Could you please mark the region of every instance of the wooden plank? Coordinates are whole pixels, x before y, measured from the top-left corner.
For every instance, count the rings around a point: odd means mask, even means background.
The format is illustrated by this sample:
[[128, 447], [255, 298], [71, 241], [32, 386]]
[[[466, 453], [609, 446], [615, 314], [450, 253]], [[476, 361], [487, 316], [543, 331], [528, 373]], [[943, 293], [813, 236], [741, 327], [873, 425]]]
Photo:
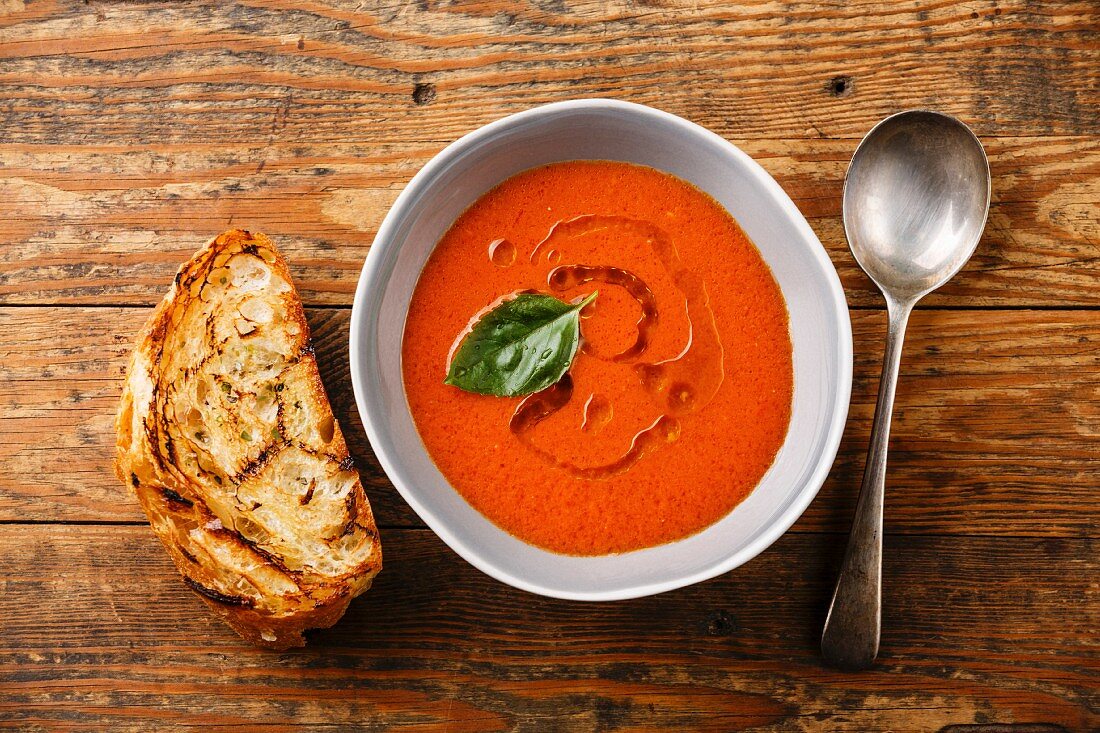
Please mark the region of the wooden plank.
[[318, 633], [307, 650], [275, 653], [250, 648], [221, 623], [184, 586], [147, 528], [54, 526], [0, 526], [0, 720], [16, 726], [136, 730], [157, 726], [248, 727], [263, 722], [315, 728], [357, 725], [372, 730], [404, 724], [415, 730], [722, 730], [936, 731], [948, 725], [1047, 724], [1041, 731], [1097, 729], [1096, 626], [1100, 621], [1095, 540], [897, 537], [887, 540], [883, 650], [879, 669], [856, 675], [823, 668], [816, 642], [843, 538], [835, 535], [788, 535], [749, 565], [707, 583], [646, 599], [595, 605], [538, 598], [495, 582], [461, 561], [424, 529], [385, 532], [386, 566], [376, 583], [336, 628]]
[[213, 143], [245, 140], [266, 142], [274, 135], [303, 144], [343, 140], [446, 140], [505, 113], [561, 98], [612, 95], [661, 106], [734, 137], [859, 137], [875, 119], [902, 108], [937, 107], [973, 120], [982, 135], [1092, 134], [1100, 125], [1094, 73], [1100, 52], [1094, 41], [1100, 22], [1091, 0], [1032, 3], [1022, 0], [977, 4], [965, 0], [885, 2], [869, 1], [807, 7], [762, 0], [731, 5], [721, 0], [653, 2], [499, 2], [344, 3], [321, 0], [273, 0], [247, 3], [143, 2], [107, 6], [73, 1], [29, 4], [15, 0], [0, 28], [0, 110], [5, 110], [4, 139], [12, 142]]
[[1100, 175], [1100, 87], [1095, 83], [1100, 17], [1093, 3], [1010, 0], [988, 7], [958, 0], [934, 4], [864, 2], [812, 9], [761, 1], [733, 6], [716, 0], [639, 3], [597, 2], [360, 4], [354, 8], [313, 0], [283, 0], [248, 4], [148, 2], [105, 7], [74, 2], [4, 3], [0, 22], [0, 187], [7, 213], [0, 222], [0, 303], [152, 304], [180, 261], [204, 238], [235, 224], [273, 234], [297, 265], [305, 300], [317, 304], [347, 304], [376, 227], [404, 181], [445, 143], [499, 116], [543, 102], [587, 96], [616, 96], [659, 106], [713, 128], [762, 161], [813, 220], [857, 305], [881, 303], [847, 254], [838, 218], [840, 182], [856, 139], [883, 115], [913, 106], [941, 108], [971, 121], [991, 149], [996, 201], [978, 258], [930, 304], [1035, 305], [1100, 305], [1096, 189]]
[[[1095, 537], [1100, 515], [1096, 499], [1096, 442], [1100, 432], [1100, 390], [1095, 379], [1100, 362], [1100, 325], [1095, 312], [918, 310], [913, 317], [902, 367], [889, 468], [887, 518], [891, 532]], [[0, 308], [0, 333], [8, 334], [0, 347], [0, 521], [141, 521], [140, 510], [111, 473], [114, 413], [131, 339], [147, 316], [146, 308]], [[885, 315], [877, 311], [854, 311], [855, 379], [849, 423], [836, 466], [820, 495], [797, 526], [799, 531], [846, 531], [851, 517], [869, 432], [884, 337]], [[419, 522], [379, 470], [355, 410], [346, 357], [348, 310], [310, 309], [309, 314], [322, 373], [381, 525], [416, 526]]]
[[[306, 144], [277, 138], [269, 143], [123, 145], [0, 145], [0, 197], [6, 204], [0, 223], [0, 304], [152, 304], [159, 300], [180, 263], [207, 238], [236, 225], [271, 234], [293, 263], [304, 300], [314, 304], [350, 304], [363, 260], [381, 220], [406, 181], [442, 146], [444, 142], [342, 143]], [[987, 230], [974, 258], [952, 282], [926, 300], [930, 305], [1100, 305], [1100, 206], [1094, 193], [1100, 185], [1100, 140], [1083, 138], [987, 138], [994, 179], [994, 199]], [[881, 307], [883, 300], [850, 256], [839, 217], [843, 177], [855, 140], [758, 140], [733, 138], [778, 180], [810, 220], [837, 267], [853, 305]]]

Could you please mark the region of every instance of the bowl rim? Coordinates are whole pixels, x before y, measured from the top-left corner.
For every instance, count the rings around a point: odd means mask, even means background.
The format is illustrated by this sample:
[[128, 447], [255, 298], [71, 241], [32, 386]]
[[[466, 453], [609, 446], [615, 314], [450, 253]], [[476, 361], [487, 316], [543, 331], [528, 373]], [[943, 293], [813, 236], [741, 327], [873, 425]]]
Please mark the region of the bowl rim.
[[[386, 476], [421, 520], [461, 558], [488, 576], [516, 588], [547, 597], [585, 601], [612, 601], [643, 597], [699, 583], [733, 570], [766, 550], [793, 525], [818, 494], [835, 461], [850, 407], [853, 366], [853, 347], [850, 315], [841, 281], [824, 246], [792, 199], [764, 168], [740, 148], [709, 129], [671, 113], [637, 103], [601, 98], [588, 98], [544, 104], [502, 117], [463, 135], [436, 154], [409, 181], [383, 219], [368, 252], [354, 293], [349, 328], [349, 366], [356, 406], [373, 451]], [[533, 118], [578, 110], [596, 110], [652, 117], [681, 130], [685, 135], [708, 138], [727, 151], [777, 203], [811, 246], [807, 252], [820, 267], [837, 318], [838, 372], [833, 395], [836, 406], [827, 430], [820, 459], [802, 489], [780, 515], [739, 550], [700, 570], [658, 582], [648, 582], [611, 591], [578, 591], [544, 586], [536, 581], [507, 572], [485, 557], [478, 548], [462, 540], [405, 486], [400, 470], [385, 449], [386, 418], [369, 409], [364, 365], [359, 358], [367, 313], [365, 304], [370, 287], [382, 287], [389, 276], [383, 272], [382, 250], [393, 241], [393, 234], [410, 204], [418, 199], [434, 176], [454, 159], [504, 129]]]

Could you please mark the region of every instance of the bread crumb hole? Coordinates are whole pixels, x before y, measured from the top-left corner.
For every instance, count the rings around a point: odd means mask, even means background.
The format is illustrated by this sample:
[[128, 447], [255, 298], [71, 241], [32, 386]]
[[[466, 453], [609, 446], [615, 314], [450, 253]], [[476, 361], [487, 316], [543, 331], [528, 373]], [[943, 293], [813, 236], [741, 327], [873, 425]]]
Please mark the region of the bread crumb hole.
[[238, 307], [238, 311], [242, 316], [250, 321], [261, 324], [265, 324], [271, 322], [275, 316], [272, 307], [259, 298], [248, 298], [241, 302]]
[[235, 257], [229, 263], [229, 268], [233, 275], [231, 285], [246, 292], [263, 290], [271, 279], [271, 273], [263, 265], [263, 261], [252, 257]]
[[324, 419], [319, 423], [318, 428], [320, 437], [323, 443], [330, 443], [334, 436], [335, 425], [333, 419], [330, 417]]
[[192, 406], [189, 410], [186, 416], [186, 430], [192, 433], [204, 430], [204, 422], [202, 414], [199, 410]]

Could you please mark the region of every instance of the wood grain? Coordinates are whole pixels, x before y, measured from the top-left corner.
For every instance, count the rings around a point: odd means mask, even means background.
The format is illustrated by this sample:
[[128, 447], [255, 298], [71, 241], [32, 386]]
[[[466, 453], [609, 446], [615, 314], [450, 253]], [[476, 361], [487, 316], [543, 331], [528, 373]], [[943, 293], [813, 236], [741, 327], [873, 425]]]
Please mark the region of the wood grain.
[[[1100, 325], [1094, 312], [917, 310], [911, 324], [902, 368], [891, 450], [887, 517], [891, 531], [1095, 537], [1100, 513], [1096, 500], [1096, 442], [1100, 432], [1100, 389], [1095, 378], [1100, 362]], [[141, 521], [140, 510], [110, 470], [114, 442], [113, 417], [131, 339], [149, 313], [145, 308], [35, 308], [0, 308], [0, 332], [13, 335], [0, 345], [0, 521]], [[846, 436], [831, 477], [797, 529], [846, 531], [851, 516], [869, 433], [885, 326], [884, 313], [858, 310], [853, 315], [856, 360], [853, 400]], [[346, 357], [348, 310], [312, 309], [308, 313], [323, 377], [382, 526], [419, 526], [419, 522], [381, 472], [367, 442], [354, 405]]]
[[[981, 135], [1091, 135], [1100, 123], [1095, 76], [1097, 13], [1091, 1], [1040, 3], [1022, 1], [858, 2], [819, 6], [759, 0], [732, 5], [718, 0], [624, 2], [539, 0], [523, 4], [499, 0], [347, 3], [318, 0], [272, 0], [268, 2], [58, 2], [13, 5], [0, 30], [0, 84], [6, 85], [4, 138], [11, 142], [197, 144], [269, 140], [272, 135], [300, 144], [357, 141], [449, 140], [500, 115], [548, 101], [575, 96], [621, 96], [667, 108], [734, 137], [859, 137], [872, 121], [901, 108], [934, 106], [972, 120]], [[431, 84], [433, 93], [414, 95], [418, 84]]]
[[[200, 145], [114, 146], [94, 141], [86, 145], [0, 145], [0, 197], [6, 208], [0, 223], [0, 304], [155, 304], [181, 263], [207, 238], [236, 225], [272, 235], [292, 263], [306, 303], [348, 305], [373, 234], [404, 183], [444, 144], [416, 142], [308, 145], [296, 143]], [[1093, 138], [987, 138], [995, 188], [988, 227], [976, 254], [960, 275], [926, 301], [929, 305], [1100, 306], [1100, 204], [1095, 193], [1100, 185], [1100, 142]], [[853, 305], [881, 307], [883, 300], [849, 255], [839, 217], [843, 175], [856, 140], [736, 140], [778, 180], [806, 215], [832, 257]]]
[[[27, 730], [251, 729], [264, 722], [299, 730], [527, 731], [754, 730], [1057, 733], [1100, 730], [1097, 456], [1100, 427], [1100, 49], [1100, 8], [1094, 0], [923, 0], [798, 3], [781, 0], [365, 0], [0, 0], [0, 727]], [[489, 121], [540, 103], [585, 97], [612, 97], [650, 104], [711, 128], [756, 158], [790, 194], [826, 246], [853, 306], [856, 362], [851, 415], [837, 461], [823, 491], [791, 532], [750, 564], [713, 581], [644, 600], [589, 605], [532, 597], [491, 580], [455, 557], [412, 513], [380, 472], [355, 413], [346, 364], [348, 310], [358, 273], [381, 219], [411, 175], [447, 143]], [[375, 588], [305, 651], [276, 655], [245, 646], [184, 587], [126, 491], [112, 477], [113, 413], [133, 336], [183, 260], [205, 239], [233, 225], [265, 231], [285, 249], [306, 302], [325, 381], [383, 528], [387, 564]], [[876, 671], [850, 675], [822, 667], [816, 645], [860, 479], [884, 334], [883, 302], [847, 252], [839, 214], [842, 177], [859, 137], [885, 115], [915, 106], [947, 111], [972, 125], [990, 154], [994, 196], [985, 237], [965, 270], [914, 314], [903, 363], [889, 469], [882, 665]]]
[[770, 2], [579, 2], [359, 3], [282, 0], [276, 2], [12, 3], [0, 20], [0, 195], [7, 213], [0, 221], [0, 303], [153, 304], [178, 264], [205, 238], [232, 226], [255, 228], [275, 237], [296, 265], [304, 298], [312, 304], [348, 304], [369, 242], [401, 186], [446, 143], [495, 118], [545, 101], [610, 95], [652, 104], [713, 128], [759, 159], [792, 195], [828, 247], [855, 304], [881, 306], [881, 301], [847, 255], [838, 216], [843, 171], [859, 136], [884, 115], [909, 107], [932, 107], [959, 114], [983, 136], [992, 156], [995, 189], [989, 229], [976, 257], [963, 274], [928, 302], [969, 305], [1100, 305], [1100, 215], [1095, 194], [1100, 178], [1100, 85], [1093, 70], [1100, 64], [1100, 15], [1092, 2], [866, 2], [816, 8]]
[[937, 730], [949, 724], [1046, 723], [1083, 731], [1100, 724], [1096, 696], [1097, 548], [1094, 540], [995, 538], [894, 538], [888, 541], [885, 654], [877, 671], [845, 675], [820, 666], [813, 630], [819, 628], [842, 538], [832, 535], [789, 535], [747, 566], [707, 583], [655, 597], [617, 603], [587, 604], [534, 597], [491, 580], [457, 558], [425, 529], [385, 532], [386, 569], [336, 628], [318, 633], [307, 650], [281, 654], [250, 648], [212, 616], [183, 584], [146, 527], [0, 527], [0, 619], [0, 718], [19, 725], [136, 729], [153, 724], [235, 727], [264, 722], [310, 727], [411, 725], [416, 730], [807, 730]]

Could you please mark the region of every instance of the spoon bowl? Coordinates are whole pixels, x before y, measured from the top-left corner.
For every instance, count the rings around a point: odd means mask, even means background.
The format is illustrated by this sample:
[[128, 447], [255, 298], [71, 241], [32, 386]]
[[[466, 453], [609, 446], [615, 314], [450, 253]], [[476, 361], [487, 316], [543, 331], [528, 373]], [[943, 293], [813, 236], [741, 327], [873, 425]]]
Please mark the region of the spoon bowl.
[[886, 461], [892, 409], [907, 319], [916, 301], [951, 278], [969, 260], [984, 230], [990, 199], [990, 172], [982, 144], [964, 124], [950, 116], [928, 111], [908, 111], [886, 118], [872, 129], [857, 148], [846, 177], [843, 198], [844, 228], [855, 259], [882, 291], [888, 307], [888, 335], [870, 445], [849, 543], [822, 636], [822, 653], [829, 662], [844, 669], [865, 669], [873, 663], [878, 651], [881, 621], [881, 573], [883, 510]]
[[846, 235], [855, 259], [883, 291], [889, 291], [899, 297], [916, 299], [946, 283], [969, 259], [977, 245], [986, 221], [990, 197], [990, 172], [982, 145], [968, 127], [953, 117], [930, 111], [908, 111], [884, 119], [867, 134], [854, 155], [846, 177], [843, 196], [843, 216]]

